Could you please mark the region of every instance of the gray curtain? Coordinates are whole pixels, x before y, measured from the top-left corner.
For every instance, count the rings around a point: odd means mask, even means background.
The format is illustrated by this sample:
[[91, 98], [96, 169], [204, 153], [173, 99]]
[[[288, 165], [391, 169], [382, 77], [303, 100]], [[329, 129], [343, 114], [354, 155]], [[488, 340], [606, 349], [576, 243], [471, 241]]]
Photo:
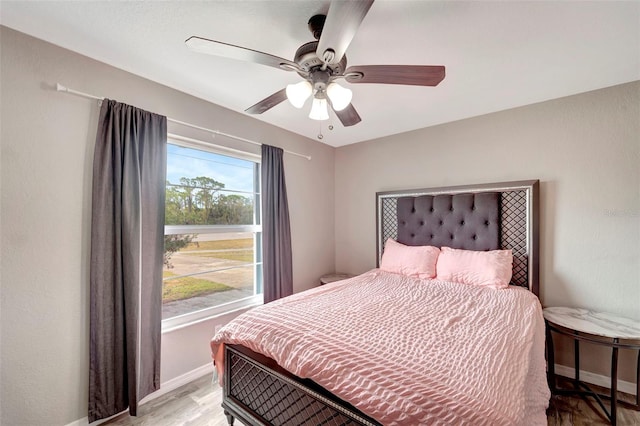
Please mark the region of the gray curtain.
[[93, 166], [93, 184], [90, 283], [90, 357], [88, 418], [90, 422], [108, 417], [129, 408], [130, 415], [136, 415], [138, 402], [145, 396], [159, 388], [164, 217], [167, 126], [166, 117], [151, 113], [111, 100], [104, 100], [100, 111]]
[[263, 281], [264, 303], [265, 303], [293, 294], [291, 237], [288, 205], [283, 162], [283, 149], [267, 145], [262, 145], [261, 180], [262, 210], [263, 268]]

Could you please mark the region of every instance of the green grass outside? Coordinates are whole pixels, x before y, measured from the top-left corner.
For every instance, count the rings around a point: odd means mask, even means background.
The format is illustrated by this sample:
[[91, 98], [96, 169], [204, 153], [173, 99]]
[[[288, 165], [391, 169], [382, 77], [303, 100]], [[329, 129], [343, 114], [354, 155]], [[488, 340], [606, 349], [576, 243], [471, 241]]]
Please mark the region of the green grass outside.
[[187, 251], [208, 250], [240, 249], [253, 248], [254, 244], [253, 238], [247, 238], [245, 239], [222, 240], [216, 241], [204, 241], [196, 243], [195, 242], [191, 243], [180, 251], [183, 252]]
[[[163, 282], [163, 303], [187, 299], [198, 296], [201, 296], [223, 291], [231, 290], [233, 288], [226, 285], [197, 277], [182, 277], [169, 280]], [[169, 271], [163, 271], [163, 277], [168, 278], [176, 275]]]
[[231, 260], [238, 261], [246, 263], [253, 263], [253, 250], [233, 250], [235, 251], [213, 252], [195, 252], [183, 253], [186, 255], [192, 256], [196, 256], [220, 259]]

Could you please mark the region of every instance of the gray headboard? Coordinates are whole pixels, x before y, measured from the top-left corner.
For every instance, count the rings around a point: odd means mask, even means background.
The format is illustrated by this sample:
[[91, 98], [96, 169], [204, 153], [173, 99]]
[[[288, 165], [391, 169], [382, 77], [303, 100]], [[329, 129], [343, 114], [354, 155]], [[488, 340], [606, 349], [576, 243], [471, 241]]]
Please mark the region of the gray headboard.
[[534, 294], [539, 295], [539, 235], [538, 216], [539, 180], [476, 185], [380, 192], [376, 193], [377, 251], [377, 266], [380, 260], [385, 240], [392, 238], [406, 245], [428, 245], [477, 250], [511, 249], [514, 257], [512, 285], [528, 287]]
[[397, 198], [397, 241], [406, 245], [415, 246], [428, 245], [438, 247], [444, 246], [469, 250], [497, 250], [500, 246], [500, 222], [499, 218], [500, 194], [496, 192], [409, 196]]

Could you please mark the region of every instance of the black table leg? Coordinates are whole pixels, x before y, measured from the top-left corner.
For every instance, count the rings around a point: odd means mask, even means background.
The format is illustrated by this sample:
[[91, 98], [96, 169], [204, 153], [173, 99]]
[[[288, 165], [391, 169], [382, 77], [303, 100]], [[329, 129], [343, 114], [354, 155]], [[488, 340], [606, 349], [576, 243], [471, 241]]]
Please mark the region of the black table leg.
[[636, 367], [636, 406], [632, 408], [637, 411], [640, 410], [640, 350], [638, 350], [638, 364]]
[[[614, 426], [616, 425], [617, 405], [617, 372], [618, 352], [618, 348], [614, 346], [612, 349], [611, 379], [611, 425]], [[618, 339], [614, 339], [614, 343], [618, 344]]]
[[579, 344], [579, 340], [575, 339], [574, 342], [574, 365], [575, 371], [574, 378], [575, 376], [574, 383], [574, 388], [579, 390], [580, 386], [579, 387], [580, 379], [580, 359]]
[[[547, 323], [546, 326], [546, 332], [547, 354], [547, 360], [548, 364], [547, 369], [547, 375], [548, 385], [552, 394], [555, 392], [555, 369], [554, 348], [552, 335], [550, 327]], [[639, 363], [640, 361], [640, 353], [639, 355]]]

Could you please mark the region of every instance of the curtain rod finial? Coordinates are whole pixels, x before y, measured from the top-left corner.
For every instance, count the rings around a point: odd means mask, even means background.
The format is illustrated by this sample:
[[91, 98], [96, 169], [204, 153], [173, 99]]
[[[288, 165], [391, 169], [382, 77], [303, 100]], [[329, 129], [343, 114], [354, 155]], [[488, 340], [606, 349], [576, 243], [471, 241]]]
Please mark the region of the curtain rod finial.
[[68, 88], [64, 86], [59, 83], [56, 83], [56, 90], [60, 92], [61, 91], [67, 92], [68, 90]]

